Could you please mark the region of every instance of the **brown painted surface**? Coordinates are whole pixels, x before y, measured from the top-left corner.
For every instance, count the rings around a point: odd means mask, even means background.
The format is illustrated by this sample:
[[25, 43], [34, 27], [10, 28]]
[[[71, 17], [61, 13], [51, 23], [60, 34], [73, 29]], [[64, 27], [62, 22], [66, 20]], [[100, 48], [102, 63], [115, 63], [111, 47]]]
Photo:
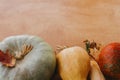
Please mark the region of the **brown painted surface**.
[[98, 41], [102, 43], [107, 43], [116, 41], [120, 42], [120, 37], [119, 39], [120, 33], [120, 1], [118, 0], [69, 0], [0, 0], [0, 38], [1, 40], [6, 37], [9, 36], [19, 34], [32, 34], [40, 36], [43, 38], [55, 48], [56, 48], [56, 45], [81, 45], [82, 41], [86, 39], [88, 39]]
[[56, 45], [70, 45], [68, 46], [77, 45], [83, 45], [82, 41], [86, 39], [93, 40], [100, 42], [104, 44], [107, 44], [111, 42], [120, 42], [120, 0], [0, 0], [0, 38], [1, 40], [8, 36], [22, 34], [32, 34], [37, 35], [43, 38], [51, 45], [56, 49]]

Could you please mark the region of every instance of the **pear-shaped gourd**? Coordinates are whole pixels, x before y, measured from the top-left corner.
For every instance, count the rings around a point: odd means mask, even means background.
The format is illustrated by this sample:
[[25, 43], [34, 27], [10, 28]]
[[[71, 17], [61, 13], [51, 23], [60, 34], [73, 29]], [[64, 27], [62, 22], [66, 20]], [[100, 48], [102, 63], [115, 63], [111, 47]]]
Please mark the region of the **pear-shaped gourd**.
[[[20, 35], [16, 36], [12, 36], [7, 38], [0, 43], [0, 49], [5, 55], [6, 51], [8, 51], [10, 56], [11, 54], [14, 59], [15, 59], [15, 63], [13, 59], [13, 65], [8, 65], [10, 64], [3, 65], [1, 61], [0, 66], [0, 80], [50, 80], [51, 77], [54, 71], [56, 63], [55, 55], [51, 47], [42, 39], [36, 36], [28, 35]], [[2, 60], [5, 61], [2, 59], [0, 59], [2, 62]], [[21, 59], [16, 59], [19, 58]]]
[[57, 58], [58, 66], [57, 64], [58, 68], [58, 71], [62, 79], [63, 80], [87, 80], [88, 73], [90, 69], [90, 60], [89, 56], [85, 50], [83, 48], [79, 47], [69, 47], [71, 48], [67, 48], [63, 50], [59, 53], [57, 54]]
[[90, 74], [90, 80], [105, 80], [105, 78], [99, 67], [99, 66], [95, 60], [91, 60], [90, 63], [91, 67]]

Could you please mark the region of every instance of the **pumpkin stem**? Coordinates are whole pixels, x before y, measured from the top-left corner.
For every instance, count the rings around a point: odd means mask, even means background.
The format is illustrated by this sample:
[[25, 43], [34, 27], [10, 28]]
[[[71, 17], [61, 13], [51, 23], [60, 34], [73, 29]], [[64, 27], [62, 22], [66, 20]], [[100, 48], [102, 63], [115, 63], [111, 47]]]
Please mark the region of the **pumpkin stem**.
[[12, 54], [11, 55], [7, 49], [5, 53], [4, 52], [0, 50], [0, 62], [5, 66], [10, 67], [14, 67], [16, 62], [16, 60]]
[[89, 50], [90, 46], [90, 41], [88, 40], [84, 40], [86, 41], [82, 41], [85, 43], [86, 49], [87, 52], [90, 53], [90, 48]]
[[33, 46], [32, 45], [28, 45], [24, 44], [22, 48], [22, 51], [15, 55], [16, 60], [17, 59], [21, 59], [30, 52], [33, 48]]
[[5, 66], [10, 67], [10, 68], [15, 67], [16, 61], [16, 60], [13, 56], [10, 63], [1, 63]]
[[5, 66], [10, 67], [14, 67], [16, 63], [16, 60], [21, 59], [30, 52], [33, 48], [33, 46], [31, 45], [26, 45], [24, 44], [22, 48], [22, 51], [19, 52], [18, 51], [16, 55], [10, 54], [8, 50], [5, 52], [7, 53], [5, 53], [0, 50], [0, 62]]

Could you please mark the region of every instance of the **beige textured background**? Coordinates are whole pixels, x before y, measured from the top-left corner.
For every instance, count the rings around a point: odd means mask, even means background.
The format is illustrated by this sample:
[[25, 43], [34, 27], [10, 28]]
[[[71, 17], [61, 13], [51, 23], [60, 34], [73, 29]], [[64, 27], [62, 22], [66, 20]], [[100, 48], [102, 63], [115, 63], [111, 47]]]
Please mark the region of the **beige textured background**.
[[19, 34], [32, 34], [40, 36], [43, 38], [50, 44], [56, 49], [56, 45], [81, 45], [83, 40], [87, 39], [92, 40], [93, 40], [106, 44], [110, 42], [120, 42], [120, 0], [0, 0], [0, 38], [1, 40], [8, 36]]

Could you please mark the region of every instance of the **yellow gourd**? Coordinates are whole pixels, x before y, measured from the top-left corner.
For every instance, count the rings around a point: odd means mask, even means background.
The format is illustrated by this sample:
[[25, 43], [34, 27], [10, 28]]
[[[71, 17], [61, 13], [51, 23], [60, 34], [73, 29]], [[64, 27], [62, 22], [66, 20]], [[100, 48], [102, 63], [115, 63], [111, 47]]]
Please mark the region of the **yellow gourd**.
[[90, 69], [90, 60], [89, 56], [85, 50], [83, 48], [79, 47], [75, 46], [77, 47], [73, 47], [67, 48], [63, 50], [59, 53], [57, 55], [58, 71], [62, 79], [63, 80], [87, 80], [88, 73]]
[[91, 67], [90, 74], [90, 79], [93, 80], [105, 80], [104, 76], [101, 71], [99, 67], [99, 66], [95, 60], [91, 60], [90, 63]]

